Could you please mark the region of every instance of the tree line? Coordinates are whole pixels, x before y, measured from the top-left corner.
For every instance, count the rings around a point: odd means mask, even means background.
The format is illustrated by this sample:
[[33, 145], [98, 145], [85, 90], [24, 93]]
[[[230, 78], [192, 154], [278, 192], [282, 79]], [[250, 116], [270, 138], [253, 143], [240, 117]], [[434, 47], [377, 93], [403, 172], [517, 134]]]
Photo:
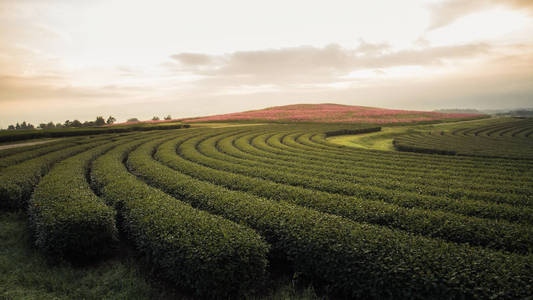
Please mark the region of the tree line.
[[[97, 116], [94, 121], [88, 121], [82, 122], [76, 119], [72, 121], [67, 120], [63, 123], [56, 123], [52, 122], [44, 123], [40, 123], [36, 128], [42, 129], [65, 128], [72, 128], [91, 127], [109, 125], [113, 124], [117, 121], [113, 116], [109, 116], [106, 121], [103, 116]], [[9, 125], [7, 129], [10, 130], [20, 130], [35, 129], [36, 127], [32, 124], [28, 122], [24, 121], [21, 123], [17, 122], [16, 124]], [[129, 122], [139, 122], [139, 118], [131, 118], [126, 121]], [[173, 118], [168, 114], [163, 120], [170, 120]], [[156, 116], [152, 117], [152, 121], [157, 121], [161, 119]]]

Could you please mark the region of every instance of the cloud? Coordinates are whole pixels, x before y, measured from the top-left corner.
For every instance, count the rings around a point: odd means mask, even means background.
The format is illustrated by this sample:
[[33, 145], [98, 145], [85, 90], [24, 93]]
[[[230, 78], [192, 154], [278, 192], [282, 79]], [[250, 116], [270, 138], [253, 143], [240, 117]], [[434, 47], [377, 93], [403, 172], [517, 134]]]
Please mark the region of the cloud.
[[26, 77], [6, 75], [0, 75], [0, 103], [17, 101], [30, 102], [37, 100], [50, 100], [73, 99], [100, 98], [100, 97], [119, 96], [118, 88], [110, 89], [105, 87], [101, 88], [78, 87], [67, 85], [63, 82], [64, 78], [57, 76], [38, 76]]
[[440, 3], [435, 3], [430, 5], [431, 19], [429, 30], [433, 30], [450, 24], [456, 20], [462, 17], [475, 12], [497, 6], [506, 6], [513, 9], [526, 10], [533, 14], [533, 1], [529, 0], [470, 0], [466, 1], [462, 0], [447, 0]]
[[182, 53], [174, 55], [170, 57], [176, 60], [185, 65], [192, 66], [210, 64], [211, 60], [210, 56], [204, 54], [192, 53]]
[[309, 46], [253, 51], [240, 51], [218, 56], [209, 56], [205, 54], [196, 54], [182, 53], [170, 56], [174, 59], [182, 60], [190, 59], [198, 65], [201, 57], [202, 69], [182, 69], [178, 66], [172, 65], [176, 72], [190, 71], [192, 74], [206, 77], [203, 82], [223, 84], [239, 83], [245, 85], [278, 84], [282, 85], [294, 83], [298, 84], [318, 82], [320, 83], [338, 81], [339, 77], [354, 71], [366, 69], [383, 69], [401, 66], [421, 66], [438, 65], [448, 60], [472, 59], [490, 53], [491, 45], [481, 43], [452, 46], [430, 47], [415, 49], [392, 51], [388, 44], [372, 44], [361, 41], [360, 46], [354, 49], [345, 49], [336, 44], [332, 44], [322, 48]]

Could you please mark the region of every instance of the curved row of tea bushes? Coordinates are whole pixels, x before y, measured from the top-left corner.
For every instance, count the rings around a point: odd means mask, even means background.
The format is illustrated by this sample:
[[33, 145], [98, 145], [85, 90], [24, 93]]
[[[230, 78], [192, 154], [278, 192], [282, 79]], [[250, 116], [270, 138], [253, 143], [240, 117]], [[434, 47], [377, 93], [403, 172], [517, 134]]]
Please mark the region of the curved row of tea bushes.
[[92, 142], [70, 147], [57, 151], [32, 159], [28, 160], [16, 165], [3, 169], [0, 175], [0, 209], [19, 209], [26, 208], [27, 203], [34, 188], [45, 174], [47, 174], [53, 165], [57, 162], [107, 142], [103, 139], [99, 139]]
[[[514, 183], [492, 180], [489, 185], [483, 181], [475, 180], [471, 176], [450, 178], [446, 176], [431, 176], [427, 173], [414, 172], [409, 168], [403, 168], [397, 171], [383, 170], [384, 163], [363, 164], [358, 160], [333, 161], [319, 160], [318, 155], [314, 156], [303, 155], [270, 147], [265, 142], [272, 134], [262, 134], [264, 135], [238, 137], [231, 142], [233, 147], [226, 147], [222, 149], [222, 145], [228, 145], [228, 138], [221, 139], [219, 143], [221, 151], [233, 156], [256, 160], [270, 164], [274, 163], [296, 169], [322, 171], [329, 178], [334, 177], [343, 180], [350, 180], [350, 178], [363, 182], [368, 181], [371, 185], [390, 186], [397, 190], [397, 185], [404, 185], [403, 189], [414, 189], [418, 192], [433, 195], [446, 195], [453, 198], [467, 198], [507, 203], [528, 204], [527, 196], [531, 196], [531, 190], [521, 185]], [[433, 183], [428, 187], [428, 180]], [[362, 149], [361, 153], [368, 152]]]
[[395, 138], [393, 143], [398, 151], [420, 152], [486, 157], [492, 157], [522, 159], [532, 159], [531, 150], [533, 147], [533, 139], [515, 137], [512, 132], [519, 132], [523, 131], [527, 128], [533, 129], [533, 121], [527, 120], [511, 120], [501, 123], [491, 125], [475, 127], [467, 130], [459, 131], [445, 132], [440, 134], [424, 133], [418, 133], [402, 135]]
[[[295, 143], [291, 146], [287, 146], [279, 140], [279, 134], [267, 140], [268, 145], [275, 149], [269, 151], [276, 152], [275, 148], [280, 148], [276, 150], [284, 154], [289, 153], [298, 158], [302, 157], [313, 159], [318, 163], [338, 164], [346, 168], [355, 167], [378, 168], [386, 172], [394, 172], [401, 174], [406, 172], [420, 174], [430, 177], [437, 176], [441, 178], [449, 177], [458, 179], [470, 176], [475, 176], [488, 181], [495, 180], [531, 184], [528, 180], [528, 176], [522, 173], [501, 173], [505, 168], [505, 172], [527, 171], [527, 166], [514, 164], [506, 168], [498, 162], [498, 168], [495, 168], [496, 164], [492, 163], [491, 165], [484, 167], [478, 158], [473, 165], [471, 161], [470, 165], [463, 167], [453, 164], [455, 158], [440, 159], [436, 161], [433, 156], [402, 152], [376, 151], [353, 149], [347, 147], [341, 148], [337, 145], [333, 146], [320, 144], [323, 140], [316, 141], [309, 136], [317, 136], [317, 134], [300, 134]], [[253, 147], [262, 147], [253, 140]], [[294, 138], [296, 137], [292, 134], [285, 137]], [[499, 168], [500, 174], [494, 171]], [[282, 141], [288, 143], [287, 138]]]
[[[439, 237], [453, 242], [466, 243], [521, 253], [530, 253], [533, 249], [533, 230], [528, 226], [521, 226], [502, 221], [497, 221], [468, 217], [442, 212], [417, 209], [408, 209], [378, 201], [369, 201], [291, 186], [220, 170], [218, 161], [201, 154], [191, 147], [182, 147], [179, 152], [185, 160], [178, 158], [172, 148], [160, 149], [159, 157], [164, 157], [166, 162], [172, 162], [171, 167], [178, 163], [181, 172], [195, 178], [234, 190], [244, 191], [254, 195], [275, 200], [284, 200], [290, 203], [342, 216], [355, 221], [388, 226], [431, 237]], [[212, 152], [214, 148], [211, 144], [197, 146], [203, 153]]]
[[[483, 218], [500, 219], [527, 224], [533, 224], [533, 216], [532, 209], [512, 206], [504, 204], [493, 204], [480, 201], [468, 200], [463, 200], [459, 202], [455, 200], [432, 196], [422, 195], [416, 193], [391, 191], [383, 189], [379, 187], [363, 186], [330, 180], [322, 179], [307, 175], [300, 175], [304, 172], [296, 172], [289, 168], [284, 168], [276, 166], [275, 170], [269, 165], [263, 165], [258, 163], [248, 166], [241, 164], [235, 164], [223, 160], [219, 160], [216, 167], [233, 173], [270, 180], [278, 183], [292, 185], [314, 190], [356, 197], [363, 199], [383, 201], [405, 207], [416, 207], [426, 209], [439, 209], [468, 216], [474, 216]], [[197, 141], [203, 138], [199, 137], [186, 142], [178, 148], [178, 153], [183, 154], [182, 150], [189, 148], [194, 148]], [[206, 164], [204, 158], [195, 160], [201, 164]]]
[[[276, 157], [265, 151], [256, 149], [242, 141], [239, 137], [230, 136], [228, 137], [222, 137], [217, 140], [215, 146], [222, 152], [238, 159], [245, 159], [249, 161], [248, 163], [235, 160], [232, 162], [248, 164], [264, 163], [270, 166], [278, 166], [292, 169], [300, 174], [305, 174], [319, 178], [332, 179], [344, 182], [348, 182], [381, 187], [390, 190], [414, 192], [435, 196], [445, 196], [450, 198], [459, 199], [465, 198], [490, 202], [501, 203], [516, 204], [528, 206], [533, 206], [533, 204], [525, 193], [531, 193], [530, 190], [524, 189], [524, 194], [513, 194], [497, 192], [477, 191], [470, 190], [472, 189], [443, 187], [439, 186], [438, 183], [430, 179], [416, 181], [412, 180], [405, 180], [404, 177], [411, 177], [409, 172], [402, 173], [402, 176], [386, 176], [382, 171], [377, 168], [360, 173], [354, 167], [350, 172], [347, 167], [344, 172], [336, 172], [341, 166], [328, 164], [317, 164], [314, 160], [301, 158], [290, 155], [283, 156], [284, 160], [272, 158]], [[511, 191], [516, 192], [519, 190], [507, 189], [507, 192]], [[433, 183], [428, 185], [429, 180]]]
[[490, 138], [479, 136], [457, 136], [447, 135], [437, 136], [425, 134], [409, 135], [399, 136], [393, 140], [394, 147], [399, 151], [426, 153], [431, 153], [449, 155], [461, 155], [493, 158], [533, 159], [531, 152], [533, 146], [533, 140], [523, 139], [518, 139], [510, 137], [500, 137], [498, 138], [490, 136]]
[[171, 130], [183, 128], [189, 128], [190, 124], [175, 124], [171, 125], [159, 124], [153, 125], [140, 125], [122, 126], [118, 125], [106, 127], [72, 128], [49, 129], [43, 130], [16, 130], [0, 131], [0, 142], [9, 142], [16, 141], [39, 138], [68, 137], [75, 136], [81, 136], [105, 134], [134, 132], [158, 130]]
[[[530, 166], [531, 162], [523, 162], [506, 159], [493, 159], [489, 160], [481, 158], [471, 157], [455, 157], [451, 158], [447, 156], [431, 155], [430, 156], [413, 153], [405, 153], [394, 151], [384, 151], [372, 150], [363, 152], [359, 149], [348, 147], [344, 147], [327, 141], [324, 134], [316, 130], [314, 133], [294, 133], [290, 135], [298, 135], [296, 139], [297, 144], [292, 145], [291, 151], [297, 146], [299, 151], [306, 150], [313, 152], [324, 151], [325, 156], [340, 159], [346, 158], [346, 154], [349, 158], [364, 157], [369, 160], [378, 162], [383, 159], [386, 162], [393, 161], [398, 158], [402, 158], [397, 162], [399, 166], [408, 166], [413, 163], [420, 165], [420, 159], [423, 157], [425, 161], [432, 166], [439, 167], [445, 170], [449, 166], [453, 166], [454, 170], [471, 172], [474, 171], [491, 171], [495, 163], [504, 168], [509, 166], [513, 168], [520, 166], [522, 162]], [[472, 167], [477, 167], [473, 171]]]
[[325, 132], [325, 136], [328, 137], [343, 135], [349, 135], [360, 134], [377, 132], [381, 131], [381, 127], [368, 127], [370, 128], [352, 129], [342, 129], [338, 130], [328, 131]]
[[[330, 146], [330, 143], [323, 138], [323, 134], [303, 134], [298, 137], [296, 142], [300, 148], [295, 150], [296, 145], [289, 150], [299, 154], [302, 150], [308, 153], [313, 153], [313, 156], [328, 156], [339, 162], [344, 162], [355, 159], [361, 159], [361, 163], [364, 163], [364, 157], [375, 157], [372, 162], [385, 171], [394, 170], [400, 171], [407, 170], [411, 173], [413, 170], [422, 173], [426, 172], [428, 177], [434, 176], [434, 174], [441, 176], [450, 176], [450, 179], [463, 179], [480, 181], [494, 182], [498, 184], [515, 185], [525, 185], [533, 188], [530, 178], [533, 174], [531, 170], [533, 167], [533, 162], [523, 161], [517, 161], [506, 159], [492, 159], [469, 157], [454, 157], [390, 151], [375, 151], [359, 150], [347, 147], [343, 151], [339, 152], [338, 147]], [[464, 162], [464, 167], [452, 163], [457, 160]], [[413, 157], [417, 159], [409, 160], [408, 157]], [[435, 163], [435, 157], [439, 158], [437, 163]]]
[[[158, 163], [151, 156], [158, 143], [151, 143], [133, 152], [126, 162], [130, 170], [154, 186], [199, 208], [249, 226], [260, 232], [272, 246], [272, 254], [291, 263], [295, 271], [314, 282], [318, 286], [325, 286], [334, 293], [353, 298], [408, 298], [414, 295], [420, 298], [485, 298], [494, 297], [507, 298], [524, 297], [530, 294], [527, 287], [532, 285], [532, 257], [494, 251], [430, 239], [372, 225], [355, 223], [340, 217], [289, 204], [283, 201], [278, 202], [254, 196], [244, 192], [234, 191], [193, 178], [179, 172], [180, 164], [174, 164], [175, 170]], [[154, 155], [164, 163], [168, 163], [161, 154], [161, 149], [172, 148], [176, 141], [172, 140], [162, 144]]]
[[36, 187], [30, 200], [28, 212], [30, 224], [34, 232], [36, 246], [44, 252], [50, 255], [75, 259], [83, 259], [87, 257], [96, 257], [108, 253], [114, 245], [118, 238], [117, 228], [115, 222], [115, 211], [94, 194], [86, 179], [88, 164], [95, 158], [116, 146], [120, 142], [110, 142], [73, 156], [62, 161], [55, 165]]
[[44, 141], [46, 140], [38, 141], [36, 142], [44, 142], [39, 144], [22, 146], [11, 148], [0, 150], [0, 158], [3, 158], [11, 155], [20, 154], [24, 152], [36, 150], [43, 148], [41, 147], [46, 147], [55, 145], [67, 142], [79, 142], [81, 138], [75, 137], [71, 138], [67, 138], [63, 139]]
[[[391, 167], [402, 168], [417, 169], [423, 171], [429, 168], [434, 168], [440, 172], [446, 173], [451, 175], [458, 174], [466, 176], [474, 174], [480, 177], [489, 179], [494, 177], [495, 178], [504, 180], [510, 178], [509, 174], [501, 174], [497, 171], [502, 170], [510, 172], [522, 171], [531, 175], [531, 169], [533, 162], [529, 161], [517, 161], [506, 159], [498, 159], [494, 158], [488, 159], [476, 157], [453, 157], [438, 155], [428, 155], [413, 153], [390, 151], [363, 151], [348, 147], [340, 148], [336, 145], [330, 143], [325, 139], [323, 134], [301, 134], [296, 140], [297, 144], [292, 147], [298, 146], [302, 149], [308, 149], [315, 153], [318, 151], [326, 156], [330, 156], [340, 159], [364, 158], [373, 162], [385, 164], [389, 163]], [[527, 181], [527, 175], [518, 172], [512, 175], [513, 180]]]
[[434, 186], [440, 190], [444, 189], [446, 193], [456, 197], [471, 195], [482, 194], [481, 198], [499, 198], [514, 194], [513, 196], [532, 195], [531, 190], [519, 185], [493, 181], [488, 183], [475, 180], [471, 177], [450, 178], [450, 176], [430, 176], [426, 173], [416, 172], [405, 168], [400, 171], [382, 170], [382, 164], [363, 165], [358, 161], [343, 164], [323, 161], [318, 163], [315, 157], [309, 158], [303, 155], [298, 155], [281, 151], [268, 146], [265, 141], [274, 133], [258, 135], [254, 134], [241, 136], [234, 139], [228, 138], [221, 139], [218, 143], [219, 150], [232, 156], [239, 157], [296, 168], [305, 168], [311, 170], [327, 170], [332, 174], [340, 174], [345, 176], [372, 177], [377, 177], [395, 182], [399, 182], [421, 186], [428, 186], [428, 181], [432, 182], [430, 186]]
[[[525, 189], [521, 185], [507, 181], [503, 182], [494, 180], [488, 183], [484, 180], [475, 180], [470, 176], [452, 176], [439, 173], [430, 174], [426, 171], [420, 171], [405, 167], [401, 169], [394, 170], [385, 168], [388, 162], [380, 162], [370, 163], [359, 160], [352, 159], [351, 162], [343, 161], [321, 160], [319, 164], [316, 156], [302, 155], [293, 153], [269, 146], [266, 141], [274, 143], [271, 139], [275, 138], [272, 133], [256, 136], [246, 136], [235, 139], [234, 144], [235, 148], [239, 150], [241, 155], [246, 154], [265, 159], [273, 159], [286, 165], [295, 167], [299, 166], [310, 169], [317, 170], [328, 170], [332, 173], [348, 176], [367, 177], [377, 177], [383, 180], [387, 180], [420, 186], [424, 189], [428, 189], [427, 181], [430, 180], [435, 183], [431, 185], [430, 189], [441, 190], [445, 189], [447, 194], [462, 196], [466, 192], [470, 195], [476, 195], [479, 190], [489, 192], [497, 193], [505, 196], [520, 190], [525, 193], [531, 193], [531, 189]], [[368, 150], [361, 150], [362, 153]], [[227, 153], [231, 155], [234, 153]]]
[[147, 140], [121, 145], [95, 160], [92, 166], [91, 177], [94, 185], [104, 199], [118, 211], [119, 225], [149, 262], [158, 268], [162, 277], [178, 286], [192, 291], [196, 296], [203, 297], [223, 298], [252, 290], [262, 282], [266, 274], [268, 246], [253, 230], [216, 216], [198, 210], [156, 189], [150, 187], [127, 172], [122, 162], [130, 151]]
[[17, 164], [30, 159], [35, 158], [48, 153], [59, 150], [76, 145], [77, 143], [70, 141], [66, 141], [68, 142], [59, 143], [51, 145], [39, 145], [42, 146], [34, 150], [26, 151], [19, 153], [7, 156], [7, 157], [0, 158], [0, 169], [13, 165]]
[[[529, 118], [523, 119], [516, 118], [514, 119], [500, 119], [499, 123], [488, 125], [475, 127], [471, 127], [461, 128], [453, 131], [450, 135], [459, 135], [482, 136], [509, 136], [514, 137], [518, 133], [529, 130], [533, 130], [533, 119]], [[449, 134], [446, 131], [445, 134]]]

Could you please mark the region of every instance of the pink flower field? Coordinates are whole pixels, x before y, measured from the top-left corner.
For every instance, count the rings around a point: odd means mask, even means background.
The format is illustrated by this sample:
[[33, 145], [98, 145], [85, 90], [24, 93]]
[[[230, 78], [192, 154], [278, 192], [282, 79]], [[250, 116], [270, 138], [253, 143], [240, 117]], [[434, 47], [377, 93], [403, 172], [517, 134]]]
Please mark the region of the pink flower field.
[[370, 107], [333, 104], [297, 104], [295, 105], [279, 106], [258, 110], [187, 119], [182, 121], [189, 122], [230, 121], [244, 120], [251, 121], [303, 122], [332, 123], [400, 123], [441, 120], [473, 118], [483, 116], [478, 114], [449, 114], [434, 112], [402, 110], [387, 109]]

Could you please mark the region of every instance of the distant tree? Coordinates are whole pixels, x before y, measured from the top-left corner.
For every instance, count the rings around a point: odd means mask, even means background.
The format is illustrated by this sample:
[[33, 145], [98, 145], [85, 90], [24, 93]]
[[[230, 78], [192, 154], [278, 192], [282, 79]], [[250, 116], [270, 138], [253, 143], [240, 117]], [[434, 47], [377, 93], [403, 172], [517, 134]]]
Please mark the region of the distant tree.
[[17, 123], [15, 127], [15, 129], [22, 129], [20, 130], [28, 129], [32, 129], [36, 128], [30, 123], [25, 122], [27, 121], [23, 121], [21, 124]]
[[72, 122], [70, 120], [66, 120], [64, 123], [64, 127], [71, 127], [72, 126]]
[[139, 122], [139, 119], [137, 118], [131, 118], [126, 121], [128, 122]]
[[154, 116], [152, 119], [152, 121], [157, 121], [161, 119], [157, 116]]
[[53, 122], [49, 122], [47, 125], [47, 127], [48, 129], [55, 128], [55, 124]]
[[64, 127], [63, 124], [59, 123], [58, 123], [54, 126], [57, 128], [63, 128]]
[[104, 116], [97, 116], [95, 122], [93, 123], [97, 126], [102, 126], [106, 124], [106, 122], [104, 118], [102, 117]]
[[41, 123], [37, 126], [39, 127], [37, 128], [46, 129], [47, 124], [45, 123]]
[[74, 120], [73, 122], [72, 120], [71, 127], [81, 127], [82, 125], [82, 123], [78, 120]]
[[82, 127], [90, 127], [95, 126], [95, 122], [93, 121], [85, 121], [84, 123], [83, 121]]
[[165, 120], [171, 120], [172, 119], [171, 115], [167, 115], [164, 119]]
[[15, 126], [13, 125], [9, 125], [8, 128], [8, 130], [15, 130]]
[[116, 119], [112, 116], [109, 116], [106, 122], [109, 126], [110, 125], [114, 123], [115, 121], [116, 123]]

